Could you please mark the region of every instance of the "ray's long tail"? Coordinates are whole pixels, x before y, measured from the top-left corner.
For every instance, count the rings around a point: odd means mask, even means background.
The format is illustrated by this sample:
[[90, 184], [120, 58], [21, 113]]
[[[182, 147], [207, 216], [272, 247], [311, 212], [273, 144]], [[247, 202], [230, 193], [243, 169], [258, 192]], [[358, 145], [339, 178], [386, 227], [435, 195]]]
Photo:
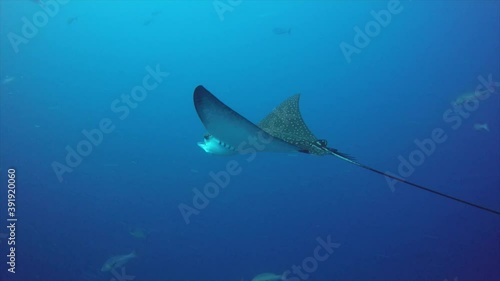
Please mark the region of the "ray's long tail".
[[457, 202], [471, 206], [500, 216], [500, 212], [468, 201], [446, 194], [423, 186], [389, 174], [381, 171], [360, 163], [354, 160], [353, 158], [334, 149], [329, 149], [332, 155], [337, 157], [350, 163], [363, 168], [379, 174], [395, 180], [409, 185], [417, 188], [434, 194], [439, 196], [453, 200]]

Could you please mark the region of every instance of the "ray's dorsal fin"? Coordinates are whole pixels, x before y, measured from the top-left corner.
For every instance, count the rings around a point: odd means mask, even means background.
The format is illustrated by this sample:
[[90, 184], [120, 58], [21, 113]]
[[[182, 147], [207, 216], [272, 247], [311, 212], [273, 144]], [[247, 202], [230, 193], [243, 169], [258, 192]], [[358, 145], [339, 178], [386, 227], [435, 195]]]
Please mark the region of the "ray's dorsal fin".
[[310, 141], [312, 142], [317, 140], [317, 139], [307, 126], [304, 121], [300, 112], [299, 105], [300, 94], [297, 94], [290, 97], [284, 101], [262, 120], [257, 125], [265, 131], [272, 135], [280, 138], [288, 142], [293, 142], [297, 140]]
[[258, 124], [259, 127], [271, 135], [281, 139], [300, 148], [299, 151], [303, 153], [318, 155], [320, 156], [327, 155], [332, 151], [347, 158], [352, 159], [353, 158], [344, 153], [332, 148], [325, 149], [327, 145], [327, 140], [320, 140], [315, 136], [304, 122], [299, 106], [300, 94], [297, 94], [290, 97], [284, 101], [262, 120]]

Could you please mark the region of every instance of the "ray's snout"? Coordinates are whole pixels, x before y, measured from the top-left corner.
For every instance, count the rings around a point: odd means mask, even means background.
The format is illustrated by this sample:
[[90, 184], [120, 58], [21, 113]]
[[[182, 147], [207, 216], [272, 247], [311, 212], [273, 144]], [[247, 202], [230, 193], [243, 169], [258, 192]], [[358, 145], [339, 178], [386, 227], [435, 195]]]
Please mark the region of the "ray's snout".
[[209, 134], [205, 134], [204, 137], [204, 141], [202, 142], [198, 142], [197, 145], [203, 149], [206, 153], [220, 155], [231, 155], [236, 153], [236, 151], [232, 146], [228, 145]]

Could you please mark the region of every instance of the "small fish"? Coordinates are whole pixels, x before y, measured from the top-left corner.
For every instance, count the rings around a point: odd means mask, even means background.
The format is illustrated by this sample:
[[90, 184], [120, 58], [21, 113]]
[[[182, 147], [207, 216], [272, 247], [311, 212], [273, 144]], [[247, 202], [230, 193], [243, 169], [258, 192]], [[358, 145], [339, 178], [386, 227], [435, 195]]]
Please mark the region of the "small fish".
[[485, 94], [490, 90], [486, 90], [484, 91], [477, 91], [463, 94], [457, 97], [452, 103], [452, 105], [457, 106], [462, 105], [467, 102], [476, 100], [484, 94]]
[[5, 77], [1, 82], [1, 84], [6, 85], [10, 83], [15, 80], [15, 77], [11, 76], [5, 76]]
[[144, 21], [143, 25], [146, 26], [151, 25], [149, 24], [154, 23], [154, 20], [153, 19], [149, 19], [145, 21]]
[[78, 20], [78, 17], [71, 17], [67, 19], [67, 24], [70, 25], [74, 22]]
[[282, 28], [278, 27], [273, 29], [273, 33], [276, 35], [282, 35], [286, 34], [290, 35], [291, 33], [291, 28]]
[[153, 11], [151, 14], [152, 16], [156, 16], [162, 13], [162, 11], [160, 10], [155, 10], [157, 11]]
[[105, 262], [101, 269], [102, 272], [106, 272], [121, 267], [129, 261], [134, 258], [137, 257], [135, 250], [129, 254], [123, 255], [119, 255], [111, 257]]
[[261, 273], [253, 278], [251, 281], [271, 281], [282, 280], [286, 280], [285, 276], [283, 275], [279, 275], [272, 273]]
[[483, 131], [487, 131], [489, 132], [490, 130], [487, 123], [482, 123], [484, 124], [479, 123], [475, 123], [474, 125], [474, 129], [478, 131], [485, 130]]
[[143, 228], [139, 227], [131, 227], [129, 230], [129, 234], [134, 237], [138, 239], [144, 239], [148, 236], [149, 232], [149, 231]]

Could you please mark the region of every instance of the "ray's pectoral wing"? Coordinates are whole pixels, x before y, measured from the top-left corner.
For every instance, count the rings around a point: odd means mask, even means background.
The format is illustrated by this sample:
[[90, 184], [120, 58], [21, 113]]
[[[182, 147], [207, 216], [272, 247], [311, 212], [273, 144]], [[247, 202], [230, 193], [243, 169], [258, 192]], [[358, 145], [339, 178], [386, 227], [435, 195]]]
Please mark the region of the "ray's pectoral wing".
[[238, 149], [243, 145], [248, 146], [252, 138], [257, 140], [264, 149], [259, 151], [276, 152], [291, 152], [299, 150], [297, 147], [284, 141], [278, 137], [271, 135], [223, 103], [201, 85], [194, 90], [194, 104], [198, 115], [200, 119], [209, 133], [218, 139]]

